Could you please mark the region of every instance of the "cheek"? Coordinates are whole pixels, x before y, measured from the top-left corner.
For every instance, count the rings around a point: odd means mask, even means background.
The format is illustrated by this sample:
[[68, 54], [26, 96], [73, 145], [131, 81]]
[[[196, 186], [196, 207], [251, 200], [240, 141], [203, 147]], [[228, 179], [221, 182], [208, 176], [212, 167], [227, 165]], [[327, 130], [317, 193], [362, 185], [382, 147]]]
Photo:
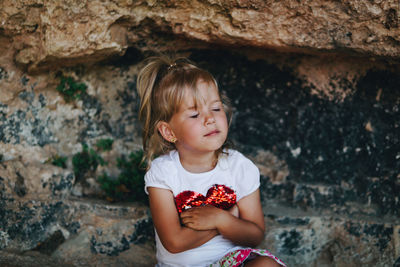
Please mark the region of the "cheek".
[[226, 115], [225, 114], [221, 114], [218, 118], [218, 120], [220, 123], [220, 125], [226, 128], [228, 128], [228, 124]]
[[183, 126], [182, 124], [182, 132], [186, 137], [191, 138], [195, 136], [199, 133], [199, 125], [197, 123], [193, 122], [189, 123], [185, 123]]

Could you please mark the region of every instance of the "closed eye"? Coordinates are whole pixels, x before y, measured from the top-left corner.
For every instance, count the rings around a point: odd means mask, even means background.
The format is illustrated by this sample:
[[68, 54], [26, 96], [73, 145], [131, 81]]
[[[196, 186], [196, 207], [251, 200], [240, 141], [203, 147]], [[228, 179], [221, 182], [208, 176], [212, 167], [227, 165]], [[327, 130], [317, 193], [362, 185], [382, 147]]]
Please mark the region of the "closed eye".
[[222, 108], [217, 107], [219, 108], [213, 108], [212, 111], [217, 111], [217, 112], [222, 110], [220, 109]]
[[197, 118], [199, 115], [199, 113], [195, 114], [194, 114], [189, 117], [191, 118]]

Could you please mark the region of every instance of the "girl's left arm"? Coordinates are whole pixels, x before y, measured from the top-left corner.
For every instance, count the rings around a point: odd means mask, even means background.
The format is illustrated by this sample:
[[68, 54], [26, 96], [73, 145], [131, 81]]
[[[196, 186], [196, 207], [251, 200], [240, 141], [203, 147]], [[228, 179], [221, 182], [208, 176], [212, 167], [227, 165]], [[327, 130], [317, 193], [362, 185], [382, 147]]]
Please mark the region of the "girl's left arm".
[[189, 209], [181, 214], [182, 221], [186, 226], [196, 230], [217, 229], [219, 233], [236, 244], [246, 246], [255, 247], [263, 240], [265, 228], [264, 221], [264, 217], [261, 204], [259, 189], [247, 196], [242, 198], [237, 204], [239, 211], [239, 218], [234, 216], [228, 211], [223, 210], [210, 206], [201, 207]]

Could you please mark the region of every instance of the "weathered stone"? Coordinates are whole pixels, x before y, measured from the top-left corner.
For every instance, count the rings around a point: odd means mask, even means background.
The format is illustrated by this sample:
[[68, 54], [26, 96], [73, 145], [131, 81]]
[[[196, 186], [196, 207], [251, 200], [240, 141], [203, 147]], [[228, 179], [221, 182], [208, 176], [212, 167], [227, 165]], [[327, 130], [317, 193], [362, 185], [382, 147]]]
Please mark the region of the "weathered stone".
[[[52, 261], [68, 262], [77, 266], [103, 264], [116, 262], [122, 266], [130, 266], [135, 263], [149, 266], [154, 263], [154, 248], [151, 244], [153, 240], [153, 229], [152, 222], [149, 218], [148, 208], [137, 205], [110, 205], [98, 201], [86, 202], [70, 200], [56, 201], [24, 201], [18, 200], [18, 206], [14, 206], [15, 199], [9, 197], [5, 199], [2, 197], [1, 228], [0, 247], [15, 251], [24, 251], [29, 250], [38, 251], [52, 256]], [[126, 251], [130, 251], [117, 259], [110, 258], [109, 256], [117, 256]]]
[[[172, 48], [179, 55], [186, 55], [216, 76], [221, 89], [231, 98], [234, 110], [230, 134], [239, 149], [256, 163], [261, 172], [261, 196], [266, 219], [267, 236], [261, 247], [268, 248], [292, 266], [390, 266], [400, 258], [399, 194], [400, 144], [399, 112], [400, 108], [398, 55], [399, 51], [398, 7], [395, 1], [349, 1], [345, 2], [293, 1], [185, 1], [181, 2], [117, 1], [29, 1], [4, 1], [0, 9], [0, 183], [0, 249], [17, 252], [16, 261], [30, 263], [35, 260], [51, 264], [130, 266], [134, 264], [144, 266], [154, 264], [154, 248], [151, 244], [153, 231], [147, 207], [125, 204], [112, 205], [97, 201], [88, 201], [84, 196], [102, 196], [96, 178], [104, 172], [115, 178], [119, 173], [115, 159], [140, 148], [140, 126], [137, 119], [138, 100], [135, 82], [141, 60], [156, 51], [168, 51]], [[100, 138], [113, 138], [112, 150], [98, 153], [108, 164], [76, 178], [70, 158], [82, 150], [82, 142], [93, 148]], [[56, 89], [62, 76], [71, 77], [78, 83], [84, 83], [88, 89], [79, 98], [69, 102]], [[57, 156], [68, 157], [65, 170], [51, 165], [51, 159]], [[0, 265], [10, 258], [8, 253], [0, 253]], [[70, 195], [79, 194], [82, 198], [73, 200]], [[214, 50], [215, 44], [224, 50]], [[37, 250], [27, 254], [20, 251]]]
[[[342, 51], [348, 53], [399, 59], [399, 7], [397, 1], [363, 1], [333, 2], [309, 1], [302, 2], [284, 1], [173, 1], [168, 3], [149, 1], [120, 1], [116, 3], [109, 1], [54, 1], [4, 1], [0, 10], [2, 20], [0, 33], [13, 41], [16, 62], [32, 71], [45, 70], [62, 62], [64, 66], [84, 63], [97, 62], [111, 56], [122, 55], [130, 45], [142, 49], [185, 49], [214, 44], [239, 47], [243, 46], [311, 53]], [[186, 43], [185, 38], [193, 41]]]
[[[289, 173], [285, 179], [287, 185], [292, 184], [292, 189], [288, 186], [286, 196], [293, 190], [292, 199], [299, 205], [305, 195], [308, 199], [303, 200], [311, 206], [322, 205], [344, 207], [347, 201], [351, 207], [355, 201], [374, 207], [376, 213], [393, 213], [397, 216], [399, 201], [395, 192], [399, 192], [398, 170], [398, 159], [400, 128], [395, 118], [399, 117], [399, 96], [397, 88], [400, 81], [396, 72], [368, 72], [356, 84], [356, 88], [348, 87], [354, 92], [342, 102], [338, 103], [319, 98], [310, 94], [309, 88], [298, 86], [303, 83], [287, 71], [279, 69], [262, 61], [246, 61], [243, 57], [240, 63], [231, 62], [232, 57], [226, 55], [218, 54], [203, 55], [202, 60], [205, 66], [211, 66], [212, 72], [216, 74], [220, 85], [232, 100], [235, 107], [235, 116], [231, 126], [232, 137], [241, 144], [245, 144], [243, 148], [254, 155], [260, 155], [261, 148], [274, 154], [279, 155], [279, 159], [287, 164]], [[367, 131], [365, 125], [369, 122], [377, 127], [374, 131]], [[380, 95], [380, 91], [386, 91], [386, 96]], [[270, 181], [274, 181], [276, 177], [269, 177]], [[282, 199], [292, 201], [287, 196]], [[281, 185], [277, 184], [275, 188], [280, 189]], [[376, 179], [377, 175], [383, 179]]]
[[1, 266], [8, 267], [23, 267], [27, 266], [34, 267], [40, 267], [44, 266], [53, 267], [72, 267], [77, 266], [70, 263], [65, 262], [43, 254], [36, 252], [17, 253], [10, 251], [0, 251], [0, 262]]
[[41, 163], [31, 164], [25, 164], [19, 160], [10, 160], [0, 163], [0, 176], [5, 184], [4, 192], [6, 192], [10, 197], [16, 194], [17, 198], [31, 199], [50, 198], [57, 195], [68, 195], [74, 182], [74, 175], [68, 170], [64, 170], [51, 165], [46, 165]]
[[398, 248], [399, 244], [397, 240], [400, 234], [393, 229], [398, 229], [398, 222], [386, 223], [375, 221], [371, 216], [368, 221], [360, 219], [356, 220], [344, 217], [318, 216], [296, 210], [285, 209], [281, 206], [277, 206], [270, 208], [269, 205], [264, 205], [264, 211], [267, 216], [266, 227], [267, 225], [267, 235], [264, 243], [259, 247], [268, 247], [283, 259], [284, 259], [289, 266], [353, 266], [361, 264], [367, 266], [391, 266], [398, 256], [398, 253], [394, 253]]
[[86, 213], [92, 209], [90, 205], [81, 203], [85, 206], [85, 214], [81, 214], [77, 216], [80, 225], [80, 229], [77, 234], [73, 235], [57, 249], [53, 256], [64, 260], [75, 259], [71, 261], [79, 266], [79, 262], [84, 261], [93, 265], [111, 261], [110, 256], [118, 256], [122, 253], [127, 255], [120, 257], [118, 262], [124, 266], [128, 266], [133, 264], [142, 262], [147, 266], [154, 264], [154, 248], [150, 244], [153, 240], [153, 229], [152, 222], [148, 217], [148, 212], [147, 210], [137, 206], [106, 206], [99, 204], [95, 204], [94, 214]]
[[[356, 66], [341, 58], [331, 57], [327, 67], [323, 60], [308, 56], [296, 58], [292, 55], [250, 60], [242, 54], [224, 51], [193, 50], [189, 57], [214, 74], [221, 88], [232, 100], [234, 115], [230, 134], [240, 150], [254, 160], [261, 170], [261, 195], [266, 216], [267, 236], [261, 247], [266, 247], [293, 266], [342, 266], [358, 264], [383, 266], [398, 259], [399, 253], [398, 196], [399, 188], [398, 172], [399, 130], [397, 119], [399, 115], [398, 77], [395, 67], [377, 71], [371, 61], [347, 76], [342, 73]], [[111, 151], [98, 153], [110, 164], [97, 168], [85, 182], [96, 189], [96, 177], [104, 172], [115, 177], [118, 173], [116, 158], [140, 147], [140, 132], [137, 117], [138, 100], [135, 91], [135, 79], [138, 69], [137, 61], [144, 56], [135, 50], [131, 50], [120, 62], [114, 60], [91, 69], [84, 67], [62, 70], [63, 74], [87, 85], [87, 92], [82, 98], [68, 103], [56, 90], [59, 80], [55, 74], [28, 75], [12, 68], [2, 70], [5, 89], [12, 85], [12, 97], [2, 98], [0, 124], [2, 162], [0, 164], [0, 247], [4, 249], [27, 250], [38, 249], [60, 231], [65, 239], [52, 254], [55, 259], [81, 266], [93, 264], [113, 264], [128, 265], [134, 258], [144, 264], [154, 263], [154, 249], [151, 245], [152, 229], [147, 210], [135, 215], [135, 209], [92, 202], [70, 200], [71, 193], [77, 186], [71, 163], [71, 157], [82, 149], [81, 141], [93, 147], [99, 138], [112, 138], [114, 142]], [[66, 170], [49, 164], [49, 159], [57, 154], [69, 157]], [[306, 80], [318, 66], [326, 67], [327, 76], [317, 79]], [[346, 67], [339, 72], [344, 75], [335, 79], [334, 62]], [[82, 197], [97, 190], [82, 187]], [[320, 91], [313, 86], [320, 81], [326, 82]]]

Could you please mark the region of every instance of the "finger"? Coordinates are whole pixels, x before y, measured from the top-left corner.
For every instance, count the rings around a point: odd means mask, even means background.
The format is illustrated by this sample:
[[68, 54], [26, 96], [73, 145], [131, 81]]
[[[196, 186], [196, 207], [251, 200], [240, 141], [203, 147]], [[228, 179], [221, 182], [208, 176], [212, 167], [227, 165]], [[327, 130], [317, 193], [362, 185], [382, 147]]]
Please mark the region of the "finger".
[[184, 215], [185, 216], [193, 212], [194, 208], [189, 208], [187, 209], [182, 211], [181, 216]]
[[195, 222], [194, 221], [192, 217], [183, 217], [185, 218], [181, 218], [181, 220], [182, 224], [187, 225], [185, 224], [191, 223]]
[[188, 223], [184, 223], [183, 225], [188, 228], [190, 228], [196, 230], [197, 230], [196, 225], [194, 222], [186, 222]]
[[188, 211], [190, 210], [185, 210], [187, 211], [183, 211], [180, 215], [181, 218], [186, 217], [187, 217], [191, 216], [191, 212]]
[[198, 230], [194, 227], [196, 226], [192, 223], [188, 223], [183, 225], [186, 227], [194, 230]]

